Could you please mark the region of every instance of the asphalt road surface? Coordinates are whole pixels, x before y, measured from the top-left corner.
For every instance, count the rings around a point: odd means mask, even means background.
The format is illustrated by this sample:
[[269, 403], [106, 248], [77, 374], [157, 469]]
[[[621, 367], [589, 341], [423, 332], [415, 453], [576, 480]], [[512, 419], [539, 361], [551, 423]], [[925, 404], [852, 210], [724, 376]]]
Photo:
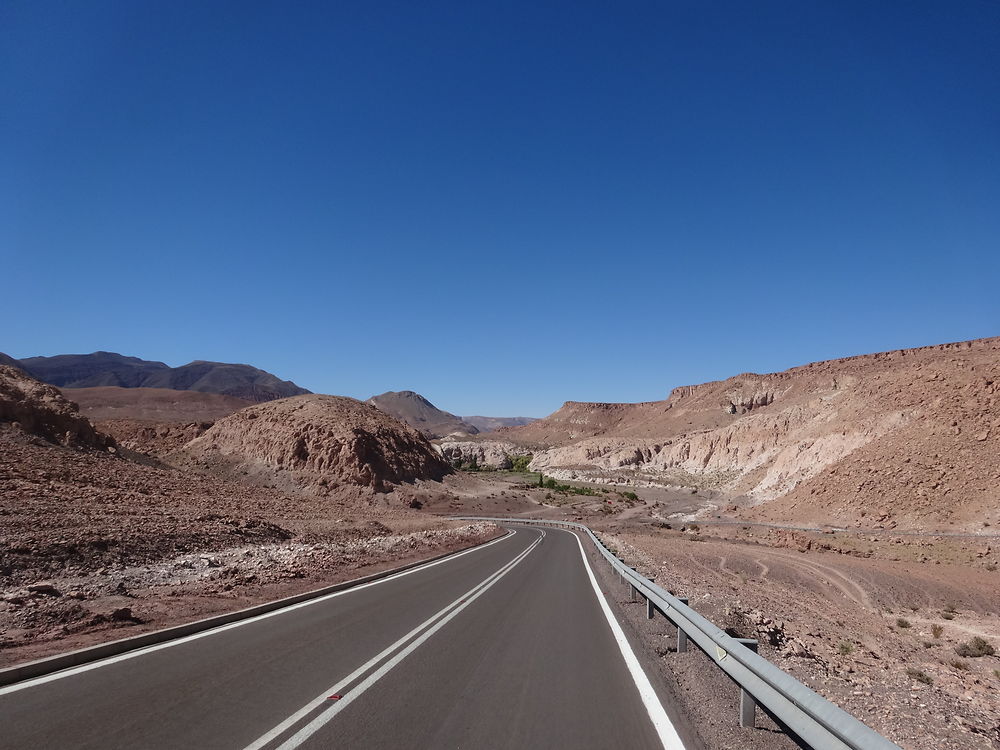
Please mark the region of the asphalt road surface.
[[567, 531], [511, 526], [514, 535], [416, 569], [249, 620], [0, 689], [0, 748], [174, 748], [256, 750], [317, 748], [683, 748], [657, 696], [598, 589], [577, 537]]

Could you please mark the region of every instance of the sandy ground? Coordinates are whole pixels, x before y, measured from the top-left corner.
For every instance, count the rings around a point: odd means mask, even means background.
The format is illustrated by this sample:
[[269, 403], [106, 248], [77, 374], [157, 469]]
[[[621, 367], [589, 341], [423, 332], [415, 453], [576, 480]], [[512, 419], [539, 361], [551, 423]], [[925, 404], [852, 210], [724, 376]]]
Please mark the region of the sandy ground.
[[18, 663], [248, 607], [471, 546], [503, 533], [495, 524], [435, 522], [430, 519], [425, 523], [394, 523], [395, 529], [377, 521], [363, 524], [339, 542], [288, 542], [276, 544], [253, 544], [216, 551], [187, 554], [145, 565], [114, 565], [99, 571], [54, 577], [40, 585], [6, 588], [0, 596], [0, 630], [4, 637], [0, 665]]

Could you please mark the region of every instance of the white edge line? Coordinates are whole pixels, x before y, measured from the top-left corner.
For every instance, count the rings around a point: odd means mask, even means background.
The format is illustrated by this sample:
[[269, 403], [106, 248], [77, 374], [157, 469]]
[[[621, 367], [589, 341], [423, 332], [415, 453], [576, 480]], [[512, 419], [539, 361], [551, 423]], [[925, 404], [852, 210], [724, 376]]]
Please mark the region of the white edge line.
[[685, 750], [685, 747], [674, 726], [670, 720], [645, 672], [639, 662], [620, 625], [611, 610], [606, 598], [595, 577], [579, 536], [574, 532], [563, 529], [557, 529], [571, 534], [576, 538], [584, 564], [592, 586], [644, 705], [663, 746], [666, 750]]
[[272, 617], [285, 614], [291, 611], [327, 601], [331, 599], [377, 585], [451, 561], [468, 554], [484, 549], [497, 543], [511, 538], [517, 532], [512, 529], [509, 534], [463, 551], [377, 580], [355, 586], [255, 616], [162, 643], [145, 647], [93, 662], [9, 685], [0, 688], [0, 696], [15, 692], [147, 654], [163, 649], [179, 645]]
[[544, 529], [540, 536], [522, 553], [497, 573], [459, 606], [453, 610], [369, 676], [355, 688], [278, 747], [277, 750], [293, 750], [298, 747], [374, 684], [478, 598], [499, 581], [516, 566], [541, 542], [545, 535]]
[[507, 562], [467, 592], [440, 610], [392, 644], [360, 666], [347, 676], [322, 692], [318, 696], [244, 748], [244, 750], [259, 750], [278, 737], [320, 705], [326, 702], [331, 694], [336, 694], [352, 683], [378, 663], [396, 651], [410, 639], [470, 596], [509, 566], [526, 554], [535, 545], [533, 544], [526, 550], [521, 552], [511, 561]]

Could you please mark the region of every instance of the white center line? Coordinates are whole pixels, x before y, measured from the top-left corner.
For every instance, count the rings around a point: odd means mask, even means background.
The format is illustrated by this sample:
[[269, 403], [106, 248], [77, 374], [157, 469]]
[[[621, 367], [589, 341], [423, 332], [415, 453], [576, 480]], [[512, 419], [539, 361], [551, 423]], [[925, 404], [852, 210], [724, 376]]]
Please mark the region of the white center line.
[[279, 750], [287, 750], [296, 747], [329, 721], [369, 687], [406, 657], [519, 563], [539, 544], [545, 535], [545, 531], [527, 548], [512, 560], [454, 601], [432, 616], [350, 674], [335, 684], [248, 746], [243, 750], [259, 750], [265, 746], [321, 705], [327, 703], [331, 694], [337, 694], [424, 629], [436, 621], [434, 626], [380, 668], [309, 724], [280, 746]]

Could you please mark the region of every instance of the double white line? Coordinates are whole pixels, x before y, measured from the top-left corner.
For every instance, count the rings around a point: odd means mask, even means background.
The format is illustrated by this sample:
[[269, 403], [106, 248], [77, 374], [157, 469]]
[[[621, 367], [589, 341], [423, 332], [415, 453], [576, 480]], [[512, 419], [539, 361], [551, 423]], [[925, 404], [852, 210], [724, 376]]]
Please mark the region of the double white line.
[[[328, 707], [277, 748], [277, 750], [293, 750], [304, 742], [438, 631], [496, 583], [526, 557], [542, 540], [545, 535], [543, 530], [538, 539], [511, 561], [454, 601], [433, 615], [387, 648], [328, 689], [244, 749], [260, 750], [283, 734], [319, 707], [326, 703]], [[330, 702], [329, 696], [338, 694], [388, 657], [388, 660], [356, 686], [335, 702]]]

